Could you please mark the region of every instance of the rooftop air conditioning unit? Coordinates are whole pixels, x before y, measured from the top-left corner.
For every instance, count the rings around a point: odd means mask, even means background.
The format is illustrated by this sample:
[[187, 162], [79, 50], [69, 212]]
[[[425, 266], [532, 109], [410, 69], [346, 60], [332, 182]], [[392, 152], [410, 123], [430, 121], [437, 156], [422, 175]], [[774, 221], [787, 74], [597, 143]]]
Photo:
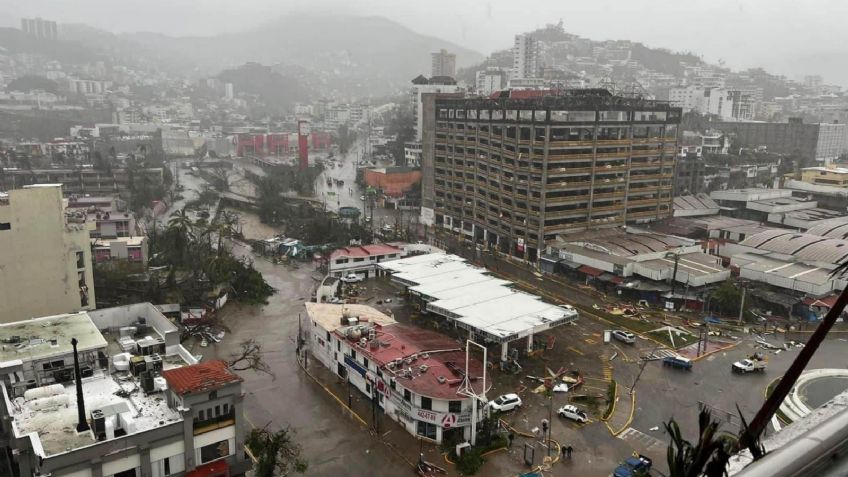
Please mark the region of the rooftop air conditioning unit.
[[439, 376], [438, 375], [437, 380], [440, 384], [444, 384], [446, 382], [446, 378], [443, 376]]

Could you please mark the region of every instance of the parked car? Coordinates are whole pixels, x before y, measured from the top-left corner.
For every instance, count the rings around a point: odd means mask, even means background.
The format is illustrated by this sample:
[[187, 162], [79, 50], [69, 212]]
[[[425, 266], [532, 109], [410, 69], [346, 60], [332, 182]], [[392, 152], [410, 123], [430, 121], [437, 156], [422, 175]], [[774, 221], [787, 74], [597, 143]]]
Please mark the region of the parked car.
[[573, 405], [564, 405], [556, 412], [560, 417], [573, 420], [577, 422], [584, 423], [588, 421], [588, 417], [586, 413]]
[[627, 459], [617, 467], [616, 467], [611, 475], [613, 477], [632, 477], [636, 475], [645, 475], [650, 472], [652, 465], [652, 460], [649, 458], [640, 454], [640, 455], [631, 457]]
[[521, 407], [523, 403], [519, 396], [513, 393], [502, 395], [493, 400], [488, 402], [486, 405], [489, 409], [501, 412], [507, 412]]
[[614, 330], [612, 333], [612, 337], [621, 342], [629, 344], [634, 344], [636, 340], [636, 336], [632, 333], [627, 331], [621, 330]]
[[345, 283], [356, 283], [361, 282], [365, 279], [362, 276], [354, 273], [351, 273], [346, 275], [341, 278], [341, 281]]
[[693, 366], [693, 363], [690, 359], [679, 356], [670, 356], [663, 359], [663, 365], [666, 366], [683, 369], [684, 369], [690, 372]]

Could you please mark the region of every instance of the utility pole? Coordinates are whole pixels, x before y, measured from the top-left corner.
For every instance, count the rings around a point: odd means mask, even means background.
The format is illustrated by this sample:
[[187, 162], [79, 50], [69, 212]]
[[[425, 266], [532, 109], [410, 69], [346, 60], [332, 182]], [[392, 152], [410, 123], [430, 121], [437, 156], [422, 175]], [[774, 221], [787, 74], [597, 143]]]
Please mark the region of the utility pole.
[[743, 283], [742, 286], [742, 295], [740, 304], [739, 315], [738, 319], [740, 323], [741, 324], [743, 317], [744, 307], [747, 288]]
[[552, 388], [548, 390], [549, 411], [549, 415], [547, 429], [548, 433], [547, 438], [547, 454], [549, 458], [551, 454], [551, 442], [552, 422], [553, 424], [552, 415], [552, 402], [553, 392]]
[[[629, 394], [632, 395], [638, 382], [639, 381], [648, 361], [647, 359], [643, 358], [641, 363], [639, 372], [635, 378], [633, 383], [630, 388]], [[651, 352], [649, 357], [654, 355], [658, 349], [660, 345], [658, 343]]]
[[676, 279], [678, 267], [679, 259], [679, 253], [670, 253], [666, 255], [667, 260], [669, 257], [668, 255], [674, 255], [674, 264], [673, 273], [671, 281], [671, 297], [673, 301], [676, 284]]

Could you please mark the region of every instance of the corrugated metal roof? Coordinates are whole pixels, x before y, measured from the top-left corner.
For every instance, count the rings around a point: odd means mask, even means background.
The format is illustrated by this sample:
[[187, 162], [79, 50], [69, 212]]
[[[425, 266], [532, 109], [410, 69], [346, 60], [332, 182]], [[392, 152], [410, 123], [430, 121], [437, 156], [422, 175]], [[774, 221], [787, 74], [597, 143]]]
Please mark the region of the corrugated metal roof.
[[803, 260], [837, 264], [843, 262], [848, 256], [848, 241], [840, 239], [829, 238], [821, 236], [778, 229], [759, 233], [748, 238], [740, 243], [741, 245], [797, 257]]
[[215, 360], [163, 371], [162, 375], [166, 380], [170, 389], [180, 395], [211, 391], [233, 383], [241, 382], [242, 378], [230, 371], [224, 361]]

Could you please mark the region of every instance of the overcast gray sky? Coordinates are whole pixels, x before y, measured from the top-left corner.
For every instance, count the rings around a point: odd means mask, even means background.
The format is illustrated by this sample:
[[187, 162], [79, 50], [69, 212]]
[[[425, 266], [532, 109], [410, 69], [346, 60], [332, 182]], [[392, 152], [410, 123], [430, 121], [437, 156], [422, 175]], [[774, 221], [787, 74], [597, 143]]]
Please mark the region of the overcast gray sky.
[[837, 0], [581, 0], [426, 0], [138, 0], [0, 0], [0, 23], [16, 27], [21, 16], [39, 16], [63, 22], [80, 22], [117, 32], [145, 30], [177, 35], [208, 35], [216, 32], [248, 29], [275, 16], [299, 11], [340, 12], [363, 15], [380, 15], [396, 21], [418, 32], [443, 38], [484, 53], [510, 46], [514, 34], [563, 19], [567, 31], [593, 39], [628, 39], [652, 46], [699, 53], [711, 63], [721, 59], [734, 68], [761, 66], [797, 79], [806, 73], [823, 73], [828, 82], [848, 84], [848, 78], [835, 77], [841, 69], [828, 64], [847, 60], [848, 31], [843, 24], [848, 16], [848, 2]]

